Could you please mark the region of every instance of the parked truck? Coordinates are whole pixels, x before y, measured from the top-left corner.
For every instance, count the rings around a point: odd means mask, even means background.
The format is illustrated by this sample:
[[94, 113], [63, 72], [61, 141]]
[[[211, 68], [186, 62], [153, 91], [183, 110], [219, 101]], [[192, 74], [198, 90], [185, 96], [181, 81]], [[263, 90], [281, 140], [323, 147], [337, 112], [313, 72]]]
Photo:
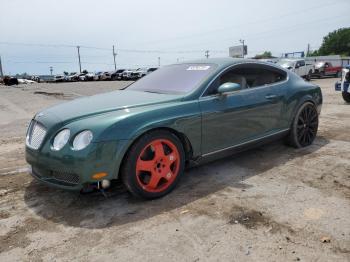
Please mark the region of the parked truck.
[[302, 77], [308, 81], [310, 81], [311, 77], [314, 72], [314, 65], [310, 64], [309, 64], [304, 60], [306, 59], [282, 59], [277, 62], [277, 64], [278, 64], [282, 67], [292, 71], [298, 75]]
[[328, 76], [339, 77], [341, 76], [342, 68], [341, 66], [333, 66], [330, 62], [326, 62], [325, 61], [321, 62], [317, 62], [315, 65], [315, 70], [313, 74], [313, 76], [320, 78], [323, 77]]

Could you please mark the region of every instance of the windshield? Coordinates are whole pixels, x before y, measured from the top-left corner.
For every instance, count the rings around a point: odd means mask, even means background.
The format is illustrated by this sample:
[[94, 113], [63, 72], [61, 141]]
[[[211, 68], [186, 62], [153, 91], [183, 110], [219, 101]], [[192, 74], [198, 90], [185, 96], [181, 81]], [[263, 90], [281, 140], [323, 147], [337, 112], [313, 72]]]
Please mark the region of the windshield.
[[279, 64], [281, 66], [285, 68], [289, 68], [290, 67], [294, 68], [294, 61], [281, 60], [276, 63]]
[[315, 67], [319, 68], [323, 67], [325, 63], [323, 62], [319, 62], [315, 64]]
[[204, 80], [217, 66], [213, 64], [176, 64], [174, 65], [165, 66], [157, 70], [129, 86], [128, 89], [131, 90], [149, 92], [169, 94], [180, 94], [187, 93], [192, 90]]

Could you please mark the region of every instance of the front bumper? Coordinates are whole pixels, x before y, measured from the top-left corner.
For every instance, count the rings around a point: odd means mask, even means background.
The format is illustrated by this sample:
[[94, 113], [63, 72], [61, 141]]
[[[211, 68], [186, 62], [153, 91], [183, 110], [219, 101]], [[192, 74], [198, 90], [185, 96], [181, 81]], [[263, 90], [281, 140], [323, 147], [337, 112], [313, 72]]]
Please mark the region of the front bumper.
[[38, 150], [34, 150], [27, 147], [25, 153], [26, 161], [32, 166], [32, 176], [48, 185], [64, 189], [73, 190], [80, 190], [86, 185], [98, 182], [99, 180], [94, 180], [92, 176], [97, 173], [105, 173], [108, 175], [100, 179], [100, 180], [104, 179], [110, 180], [115, 179], [118, 177], [119, 168], [124, 152], [122, 148], [123, 141], [111, 141], [107, 142], [91, 143], [86, 149], [79, 151], [74, 151], [68, 148], [57, 151], [52, 151], [50, 148], [44, 147]]

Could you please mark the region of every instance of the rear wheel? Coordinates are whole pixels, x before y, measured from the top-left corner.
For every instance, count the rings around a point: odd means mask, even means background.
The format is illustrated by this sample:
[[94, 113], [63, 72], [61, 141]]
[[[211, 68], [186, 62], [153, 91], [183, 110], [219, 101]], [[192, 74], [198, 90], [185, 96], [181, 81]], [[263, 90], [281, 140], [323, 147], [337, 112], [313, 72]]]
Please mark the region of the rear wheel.
[[345, 102], [350, 103], [350, 93], [346, 92], [343, 91], [342, 94], [342, 96]]
[[121, 174], [123, 182], [129, 191], [135, 196], [147, 199], [152, 199], [164, 196], [172, 190], [174, 189], [184, 171], [185, 162], [184, 151], [181, 142], [176, 136], [169, 132], [161, 130], [147, 134], [140, 138], [130, 149], [125, 159]]
[[310, 102], [305, 102], [299, 109], [293, 121], [290, 133], [288, 140], [289, 144], [297, 148], [305, 147], [312, 144], [316, 136], [318, 128], [318, 113], [314, 104]]

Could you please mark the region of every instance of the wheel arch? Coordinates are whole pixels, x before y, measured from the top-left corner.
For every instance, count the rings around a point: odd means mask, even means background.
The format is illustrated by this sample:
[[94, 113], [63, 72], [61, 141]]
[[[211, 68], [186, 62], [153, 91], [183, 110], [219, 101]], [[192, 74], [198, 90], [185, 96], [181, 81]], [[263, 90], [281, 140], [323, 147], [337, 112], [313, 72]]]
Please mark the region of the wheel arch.
[[296, 115], [300, 107], [304, 104], [308, 102], [310, 102], [316, 107], [317, 107], [317, 103], [316, 103], [313, 98], [310, 94], [306, 94], [308, 95], [303, 96], [298, 102], [295, 106], [291, 115], [291, 117], [289, 121], [289, 125], [291, 128], [291, 124], [292, 125]]
[[132, 141], [132, 142], [127, 145], [126, 149], [123, 154], [120, 163], [116, 168], [116, 174], [117, 178], [121, 178], [120, 173], [122, 169], [122, 167], [125, 162], [125, 160], [130, 149], [141, 137], [150, 133], [161, 130], [166, 131], [173, 134], [174, 135], [179, 139], [182, 145], [185, 152], [185, 159], [187, 163], [193, 156], [193, 148], [191, 143], [187, 136], [183, 133], [179, 131], [169, 127], [155, 127], [138, 134]]

